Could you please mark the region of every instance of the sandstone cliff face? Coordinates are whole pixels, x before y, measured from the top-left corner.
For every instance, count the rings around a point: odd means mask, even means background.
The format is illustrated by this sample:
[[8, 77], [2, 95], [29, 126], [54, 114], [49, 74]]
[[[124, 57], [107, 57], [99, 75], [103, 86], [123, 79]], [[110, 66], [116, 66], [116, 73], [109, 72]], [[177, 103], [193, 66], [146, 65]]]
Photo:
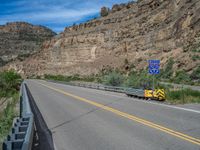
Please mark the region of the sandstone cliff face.
[[39, 75], [48, 74], [63, 74], [65, 75], [78, 73], [84, 75], [93, 74], [105, 69], [106, 67], [119, 68], [123, 70], [129, 70], [131, 65], [137, 67], [134, 69], [138, 70], [146, 68], [148, 59], [161, 59], [161, 68], [165, 65], [168, 59], [171, 58], [175, 61], [174, 70], [183, 69], [190, 72], [200, 64], [200, 60], [195, 60], [191, 58], [195, 55], [200, 55], [199, 52], [194, 52], [200, 45], [200, 0], [139, 0], [136, 4], [135, 2], [119, 5], [114, 5], [111, 11], [105, 8], [101, 10], [103, 11], [107, 10], [107, 14], [100, 18], [75, 26], [66, 28], [64, 32], [48, 41], [44, 42], [42, 50], [37, 54], [20, 63], [10, 64], [7, 68], [14, 68], [23, 74], [28, 75], [35, 73]]
[[36, 26], [23, 22], [14, 22], [12, 23], [8, 23], [5, 25], [1, 25], [0, 28], [0, 66], [7, 62], [8, 62], [18, 57], [22, 58], [27, 56], [38, 51], [44, 40], [47, 40], [53, 37], [55, 34], [54, 32], [47, 28], [42, 26]]

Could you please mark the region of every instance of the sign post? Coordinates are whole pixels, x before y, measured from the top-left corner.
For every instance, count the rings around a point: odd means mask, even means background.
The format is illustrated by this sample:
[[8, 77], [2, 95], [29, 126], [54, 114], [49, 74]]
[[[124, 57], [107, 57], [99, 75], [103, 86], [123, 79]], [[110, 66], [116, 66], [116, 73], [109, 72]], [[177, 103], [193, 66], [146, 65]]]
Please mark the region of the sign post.
[[148, 69], [149, 74], [153, 75], [153, 91], [155, 89], [154, 82], [154, 75], [161, 73], [160, 72], [160, 60], [150, 60], [148, 61], [149, 65], [149, 71]]

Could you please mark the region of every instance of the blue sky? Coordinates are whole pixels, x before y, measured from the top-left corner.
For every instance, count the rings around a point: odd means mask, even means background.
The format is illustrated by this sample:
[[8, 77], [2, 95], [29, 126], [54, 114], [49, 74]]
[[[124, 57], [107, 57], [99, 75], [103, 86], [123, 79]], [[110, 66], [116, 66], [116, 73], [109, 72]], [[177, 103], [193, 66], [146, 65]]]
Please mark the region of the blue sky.
[[106, 6], [111, 8], [113, 4], [124, 3], [129, 1], [131, 0], [0, 0], [0, 25], [2, 25], [8, 22], [21, 21], [23, 21], [31, 23], [37, 25], [42, 25], [46, 26], [50, 28], [56, 32], [60, 32], [63, 31], [66, 26], [69, 26], [75, 23], [77, 24], [81, 22], [84, 22], [95, 17], [99, 16], [99, 11], [102, 6]]

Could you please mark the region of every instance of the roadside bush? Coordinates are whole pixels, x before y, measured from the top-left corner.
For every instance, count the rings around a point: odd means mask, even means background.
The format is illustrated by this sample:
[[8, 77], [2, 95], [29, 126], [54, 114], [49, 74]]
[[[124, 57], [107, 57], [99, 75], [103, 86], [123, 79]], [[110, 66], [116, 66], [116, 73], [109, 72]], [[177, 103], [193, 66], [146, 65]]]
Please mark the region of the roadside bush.
[[191, 82], [190, 76], [184, 71], [180, 71], [176, 72], [176, 75], [172, 81], [175, 83], [182, 83], [187, 84]]
[[18, 102], [19, 95], [18, 93], [14, 93], [16, 94], [12, 95], [12, 100], [11, 98], [7, 105], [5, 109], [2, 111], [0, 111], [0, 146], [2, 145], [3, 141], [8, 134], [12, 125], [12, 124], [14, 117], [18, 116], [19, 114], [20, 113], [15, 111], [15, 107]]
[[194, 61], [200, 60], [200, 56], [198, 55], [193, 55], [192, 58], [193, 62]]
[[0, 73], [0, 98], [2, 97], [6, 97], [5, 105], [6, 104], [8, 105], [4, 108], [0, 110], [0, 145], [2, 144], [3, 140], [8, 133], [12, 125], [13, 118], [16, 116], [15, 107], [18, 101], [19, 97], [18, 91], [20, 86], [21, 80], [21, 76], [13, 71], [6, 71]]
[[2, 137], [5, 136], [8, 132], [12, 125], [12, 122], [15, 115], [14, 116], [14, 111], [13, 107], [14, 107], [10, 102], [5, 109], [4, 109], [2, 117], [0, 119], [0, 138], [4, 138]]
[[179, 90], [177, 91], [167, 91], [167, 99], [170, 100], [177, 100], [181, 99], [183, 93], [184, 92]]
[[[70, 76], [56, 75], [49, 75], [45, 74], [44, 77], [45, 79], [50, 80], [62, 81], [66, 81], [67, 82], [69, 81], [74, 77]], [[75, 76], [75, 78], [76, 78], [76, 77]]]
[[124, 81], [124, 77], [119, 73], [115, 71], [113, 72], [112, 72], [108, 74], [103, 77], [103, 83], [107, 85], [115, 86], [119, 86], [122, 85], [123, 81]]
[[137, 72], [131, 72], [131, 73], [128, 77], [125, 84], [127, 85], [125, 86], [132, 87], [139, 87], [140, 85], [140, 81], [137, 79], [139, 78]]
[[200, 91], [198, 91], [190, 89], [186, 89], [185, 88], [184, 93], [186, 96], [191, 96], [199, 98], [200, 101]]
[[143, 72], [139, 73], [135, 72], [131, 72], [131, 73], [128, 77], [126, 83], [127, 86], [130, 87], [140, 88], [143, 87], [144, 82], [147, 78], [146, 79], [146, 74]]
[[161, 78], [166, 79], [170, 79], [172, 77], [173, 73], [173, 66], [174, 62], [173, 58], [170, 58], [167, 62], [166, 66], [164, 66], [166, 67], [159, 72], [161, 72], [159, 76]]
[[153, 78], [154, 78], [154, 85], [156, 89], [159, 85], [160, 86], [158, 83], [158, 78], [157, 80], [158, 76], [156, 75], [154, 75], [154, 76], [147, 73], [147, 70], [146, 69], [139, 72], [140, 73], [135, 72], [131, 72], [128, 77], [125, 84], [126, 84], [126, 86], [130, 87], [141, 88], [148, 89], [152, 89], [153, 87]]
[[0, 73], [0, 97], [9, 97], [18, 90], [19, 90], [19, 88], [21, 81], [21, 76], [13, 71], [7, 71]]
[[195, 80], [199, 80], [200, 83], [200, 66], [195, 70], [194, 70], [190, 76], [191, 79]]

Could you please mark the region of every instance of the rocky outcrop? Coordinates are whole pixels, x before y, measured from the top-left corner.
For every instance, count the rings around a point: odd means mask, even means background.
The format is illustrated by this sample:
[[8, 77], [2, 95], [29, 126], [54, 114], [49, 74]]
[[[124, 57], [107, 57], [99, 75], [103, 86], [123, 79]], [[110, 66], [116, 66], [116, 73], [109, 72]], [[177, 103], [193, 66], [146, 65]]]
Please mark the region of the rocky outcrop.
[[1, 25], [0, 28], [0, 66], [5, 64], [5, 63], [10, 61], [18, 57], [23, 58], [38, 51], [43, 42], [53, 37], [55, 34], [54, 32], [47, 28], [42, 26], [35, 26], [28, 23], [22, 22], [11, 22], [13, 23], [8, 23], [5, 25]]
[[200, 0], [140, 0], [137, 2], [131, 2], [127, 4], [115, 5], [113, 7], [104, 17], [92, 20], [83, 24], [65, 28], [64, 32], [44, 43], [41, 51], [23, 62], [18, 62], [7, 65], [7, 68], [13, 68], [26, 75], [30, 75], [35, 74], [39, 75], [48, 74], [61, 74], [65, 75], [70, 74], [80, 74], [85, 75], [98, 73], [108, 67], [117, 68], [127, 71], [131, 69], [140, 70], [145, 68], [148, 66], [147, 61], [149, 59], [161, 59], [161, 67], [164, 67], [168, 59], [172, 58], [176, 64], [172, 65], [174, 70], [183, 69], [190, 73], [200, 64], [200, 60], [192, 60], [193, 55], [200, 55], [198, 52], [194, 52], [193, 45], [198, 45], [200, 42]]
[[110, 14], [114, 13], [118, 11], [121, 11], [123, 9], [128, 9], [132, 7], [132, 5], [133, 5], [137, 2], [134, 1], [132, 1], [128, 3], [117, 4], [113, 5], [112, 9], [111, 10], [107, 7], [103, 7], [101, 8], [101, 12], [100, 13], [102, 17], [108, 16]]
[[107, 7], [102, 7], [101, 10], [100, 14], [102, 18], [103, 17], [104, 17], [108, 15], [110, 11], [111, 10]]

